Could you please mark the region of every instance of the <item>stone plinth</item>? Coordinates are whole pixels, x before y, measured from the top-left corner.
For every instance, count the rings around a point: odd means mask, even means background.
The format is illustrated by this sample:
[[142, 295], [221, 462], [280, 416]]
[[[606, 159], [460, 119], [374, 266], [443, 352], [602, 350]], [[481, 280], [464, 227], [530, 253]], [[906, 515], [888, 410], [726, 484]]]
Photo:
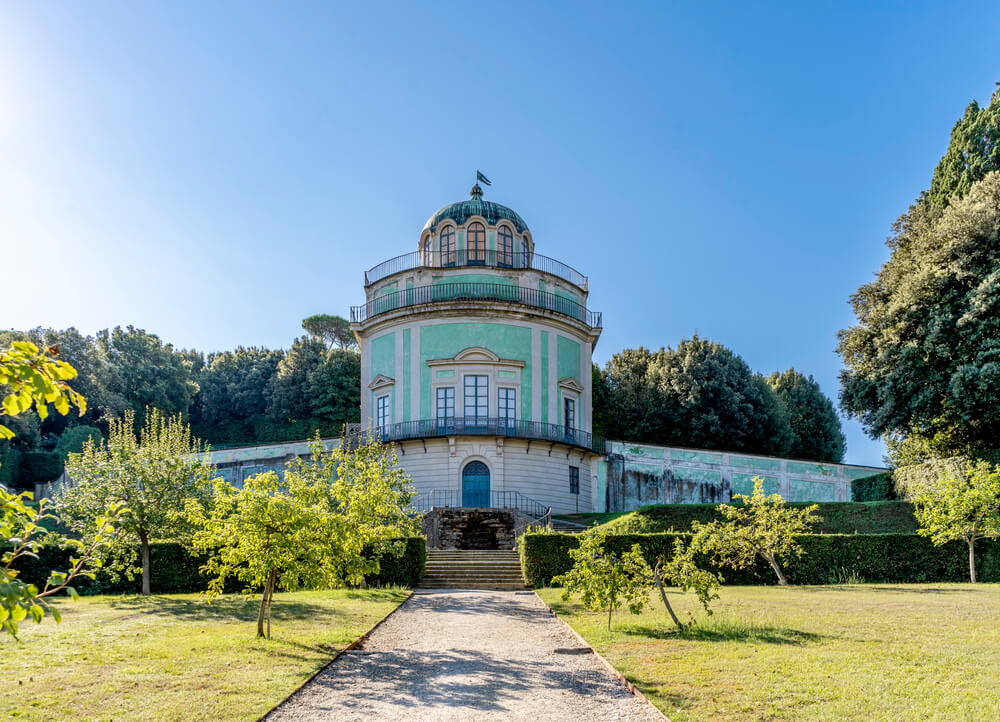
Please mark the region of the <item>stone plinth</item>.
[[516, 524], [518, 516], [514, 510], [483, 508], [434, 508], [424, 516], [423, 527], [429, 549], [467, 550], [472, 549], [514, 549]]

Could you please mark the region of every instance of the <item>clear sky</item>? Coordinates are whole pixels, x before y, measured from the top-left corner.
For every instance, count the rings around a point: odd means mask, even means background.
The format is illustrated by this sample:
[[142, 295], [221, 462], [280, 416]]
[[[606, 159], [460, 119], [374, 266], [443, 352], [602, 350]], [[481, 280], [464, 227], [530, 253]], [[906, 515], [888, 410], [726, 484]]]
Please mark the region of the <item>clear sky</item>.
[[[531, 226], [539, 252], [567, 262], [590, 276], [590, 307], [604, 312], [605, 328], [594, 358], [602, 363], [622, 347], [674, 345], [695, 332], [731, 347], [761, 373], [793, 367], [814, 375], [831, 397], [838, 392], [836, 332], [853, 321], [847, 298], [888, 257], [883, 242], [891, 223], [928, 183], [956, 119], [970, 100], [988, 101], [1000, 74], [1000, 4], [982, 3], [440, 3], [69, 2], [46, 4], [0, 1], [0, 328], [140, 326], [179, 346], [218, 351], [244, 344], [287, 348], [307, 314], [343, 314], [363, 300], [362, 270], [415, 248], [424, 220], [438, 207], [466, 197], [478, 167], [495, 182], [485, 196], [515, 208]], [[884, 449], [847, 421], [849, 463], [879, 463]]]

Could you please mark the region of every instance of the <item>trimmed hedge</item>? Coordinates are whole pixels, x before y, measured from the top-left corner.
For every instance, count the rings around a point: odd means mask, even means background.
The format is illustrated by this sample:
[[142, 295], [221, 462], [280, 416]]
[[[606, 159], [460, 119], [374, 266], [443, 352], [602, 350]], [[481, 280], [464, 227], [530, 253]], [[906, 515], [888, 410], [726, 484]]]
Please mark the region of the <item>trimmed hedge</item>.
[[[936, 548], [927, 538], [911, 534], [810, 535], [798, 536], [804, 555], [783, 563], [783, 569], [791, 584], [830, 584], [841, 570], [857, 573], [868, 583], [883, 583], [963, 582], [968, 580], [968, 563], [967, 548], [963, 542], [951, 542]], [[569, 534], [533, 533], [522, 536], [519, 543], [522, 569], [526, 583], [535, 587], [550, 585], [552, 578], [569, 570], [573, 566], [567, 550], [578, 545], [578, 536]], [[659, 534], [631, 534], [608, 536], [607, 543], [609, 551], [622, 552], [639, 543], [649, 562], [660, 554], [671, 554], [675, 538], [680, 534], [663, 533]], [[706, 562], [706, 567], [720, 572], [728, 585], [768, 585], [777, 583], [776, 577], [766, 562], [760, 559], [757, 565], [749, 569], [716, 568]], [[987, 582], [1000, 582], [1000, 539], [978, 541], [976, 545], [977, 580]]]
[[29, 487], [36, 483], [46, 483], [56, 479], [63, 473], [63, 462], [58, 453], [47, 451], [26, 451], [22, 455], [19, 477], [19, 485]]
[[[210, 579], [199, 571], [205, 560], [204, 556], [192, 555], [181, 543], [159, 542], [150, 544], [151, 592], [155, 594], [190, 593], [206, 590]], [[421, 537], [408, 537], [403, 555], [398, 558], [388, 555], [380, 559], [380, 574], [365, 581], [372, 586], [414, 586], [423, 574], [426, 557], [425, 539]], [[22, 580], [40, 587], [44, 585], [50, 571], [68, 569], [70, 551], [52, 547], [42, 547], [37, 559], [27, 558], [17, 565]], [[75, 580], [74, 586], [81, 595], [108, 594], [138, 594], [141, 590], [141, 580], [138, 576], [133, 580], [121, 579], [114, 582], [106, 572], [101, 571], [94, 580], [84, 579]], [[225, 591], [239, 591], [243, 586], [234, 580]]]
[[851, 485], [851, 497], [853, 502], [868, 502], [896, 500], [898, 497], [891, 472], [887, 472], [852, 480]]
[[[823, 519], [812, 528], [814, 534], [848, 534], [915, 533], [918, 526], [910, 503], [903, 501], [882, 501], [865, 503], [847, 502], [832, 502], [818, 503], [818, 513]], [[644, 534], [689, 531], [694, 519], [704, 523], [722, 519], [717, 504], [673, 504], [642, 507], [608, 522], [604, 527], [610, 534]], [[786, 505], [791, 508], [803, 508], [812, 504], [801, 502], [790, 502]]]

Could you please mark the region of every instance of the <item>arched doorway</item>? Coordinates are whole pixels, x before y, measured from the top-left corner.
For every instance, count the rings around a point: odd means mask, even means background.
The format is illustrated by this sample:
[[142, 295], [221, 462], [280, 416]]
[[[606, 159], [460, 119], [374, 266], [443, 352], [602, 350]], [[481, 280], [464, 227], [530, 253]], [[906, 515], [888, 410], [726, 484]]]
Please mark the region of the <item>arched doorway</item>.
[[490, 507], [490, 470], [482, 461], [472, 461], [465, 466], [462, 473], [462, 507]]

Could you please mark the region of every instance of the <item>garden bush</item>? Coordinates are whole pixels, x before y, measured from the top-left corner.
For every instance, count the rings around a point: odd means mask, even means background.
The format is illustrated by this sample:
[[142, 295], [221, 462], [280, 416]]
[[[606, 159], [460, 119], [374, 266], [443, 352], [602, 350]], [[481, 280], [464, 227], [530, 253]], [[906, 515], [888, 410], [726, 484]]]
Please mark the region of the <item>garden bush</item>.
[[[950, 542], [937, 548], [926, 538], [912, 534], [809, 534], [796, 537], [804, 552], [803, 556], [785, 561], [784, 572], [792, 584], [829, 584], [845, 572], [852, 572], [868, 583], [904, 583], [959, 582], [968, 580], [967, 548], [960, 542]], [[576, 534], [525, 534], [519, 541], [522, 568], [526, 582], [535, 587], [549, 585], [553, 577], [568, 571], [572, 564], [567, 550], [579, 543]], [[621, 552], [638, 543], [648, 561], [652, 562], [658, 554], [669, 554], [675, 538], [688, 534], [659, 533], [655, 534], [624, 534], [607, 536], [607, 549], [611, 552]], [[767, 563], [761, 560], [753, 568], [738, 570], [716, 567], [703, 559], [698, 562], [710, 570], [721, 572], [726, 585], [749, 585], [774, 584], [778, 581]], [[1000, 582], [1000, 539], [979, 541], [976, 546], [977, 560], [981, 582]]]
[[[915, 533], [917, 526], [912, 505], [904, 501], [881, 501], [864, 503], [848, 502], [834, 502], [818, 503], [818, 513], [823, 519], [811, 531], [820, 534], [854, 534]], [[608, 522], [604, 527], [612, 534], [644, 534], [689, 531], [694, 520], [704, 523], [723, 519], [716, 504], [672, 504], [642, 507]], [[787, 508], [803, 508], [811, 504], [803, 502], [788, 502]]]
[[[172, 542], [155, 542], [150, 545], [151, 569], [150, 585], [152, 594], [187, 593], [204, 591], [208, 585], [209, 577], [202, 575], [198, 569], [205, 563], [205, 557], [191, 554], [184, 545]], [[418, 582], [423, 572], [426, 557], [425, 540], [421, 537], [406, 538], [406, 547], [403, 555], [397, 559], [389, 555], [380, 559], [380, 574], [365, 581], [371, 586], [413, 586]], [[16, 563], [22, 579], [42, 588], [51, 570], [66, 570], [69, 566], [70, 551], [48, 546], [41, 549], [37, 559], [26, 558]], [[93, 579], [79, 579], [73, 584], [81, 595], [105, 594], [138, 594], [141, 590], [141, 578], [114, 580], [103, 570]], [[235, 579], [225, 590], [234, 593], [243, 587]]]
[[852, 480], [851, 485], [851, 497], [853, 502], [868, 502], [896, 500], [898, 496], [895, 488], [895, 484], [891, 473], [887, 472]]
[[30, 488], [34, 483], [44, 483], [55, 480], [63, 473], [63, 461], [58, 453], [46, 451], [27, 451], [22, 454], [19, 483], [22, 486]]

